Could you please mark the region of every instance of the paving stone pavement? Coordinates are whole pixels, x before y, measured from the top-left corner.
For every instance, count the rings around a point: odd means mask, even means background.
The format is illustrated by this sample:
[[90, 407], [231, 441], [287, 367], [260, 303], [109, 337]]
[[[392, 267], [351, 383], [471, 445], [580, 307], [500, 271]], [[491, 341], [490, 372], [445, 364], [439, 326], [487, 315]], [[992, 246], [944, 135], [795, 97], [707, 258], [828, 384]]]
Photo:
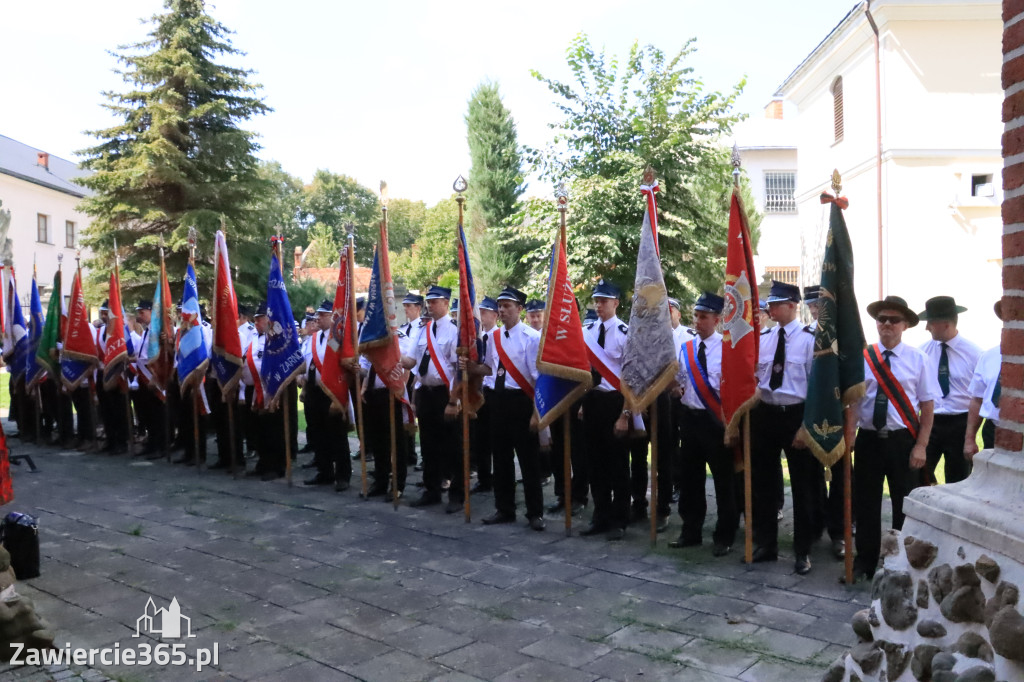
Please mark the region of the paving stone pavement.
[[33, 454], [40, 473], [13, 466], [16, 500], [6, 508], [39, 516], [43, 575], [17, 584], [57, 632], [57, 646], [132, 648], [149, 639], [132, 637], [149, 597], [161, 608], [176, 597], [196, 637], [185, 640], [187, 652], [218, 645], [218, 663], [199, 672], [167, 666], [0, 667], [0, 679], [29, 680], [468, 680], [591, 682], [598, 680], [792, 682], [818, 679], [830, 662], [855, 642], [849, 618], [868, 603], [868, 586], [839, 586], [841, 564], [829, 558], [824, 541], [816, 549], [810, 576], [794, 575], [791, 547], [783, 546], [779, 563], [745, 566], [737, 553], [715, 560], [709, 546], [675, 551], [665, 545], [679, 533], [678, 517], [652, 550], [645, 525], [630, 528], [624, 542], [565, 536], [561, 520], [549, 518], [547, 532], [531, 532], [524, 523], [484, 527], [477, 520], [494, 511], [491, 495], [473, 496], [474, 524], [436, 508], [418, 509], [358, 498], [358, 470], [350, 491], [302, 487], [298, 468], [294, 487], [157, 462], [35, 447], [14, 440], [12, 452]]

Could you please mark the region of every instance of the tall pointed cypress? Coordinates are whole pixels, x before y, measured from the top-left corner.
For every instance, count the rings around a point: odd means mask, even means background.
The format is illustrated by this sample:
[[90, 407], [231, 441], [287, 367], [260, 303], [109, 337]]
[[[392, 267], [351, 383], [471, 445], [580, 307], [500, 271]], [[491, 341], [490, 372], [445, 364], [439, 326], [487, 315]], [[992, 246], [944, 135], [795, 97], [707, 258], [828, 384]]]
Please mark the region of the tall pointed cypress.
[[83, 151], [85, 167], [95, 172], [80, 182], [96, 192], [84, 201], [84, 209], [94, 220], [83, 241], [96, 254], [90, 263], [95, 284], [102, 282], [113, 267], [112, 242], [131, 245], [131, 257], [122, 262], [122, 284], [125, 294], [148, 295], [159, 274], [159, 236], [167, 238], [167, 269], [182, 272], [188, 258], [187, 229], [195, 225], [199, 234], [198, 277], [208, 281], [212, 276], [213, 239], [223, 216], [240, 272], [236, 284], [241, 298], [254, 299], [262, 295], [260, 283], [267, 268], [266, 237], [262, 229], [253, 229], [257, 197], [268, 188], [258, 174], [256, 134], [241, 128], [249, 118], [270, 111], [258, 96], [259, 86], [250, 82], [251, 71], [222, 65], [215, 60], [241, 54], [230, 42], [230, 30], [207, 14], [203, 0], [165, 0], [165, 12], [151, 17], [152, 28], [146, 41], [120, 47], [116, 54], [127, 91], [103, 93], [107, 107], [119, 121], [115, 126], [91, 132], [100, 143]]

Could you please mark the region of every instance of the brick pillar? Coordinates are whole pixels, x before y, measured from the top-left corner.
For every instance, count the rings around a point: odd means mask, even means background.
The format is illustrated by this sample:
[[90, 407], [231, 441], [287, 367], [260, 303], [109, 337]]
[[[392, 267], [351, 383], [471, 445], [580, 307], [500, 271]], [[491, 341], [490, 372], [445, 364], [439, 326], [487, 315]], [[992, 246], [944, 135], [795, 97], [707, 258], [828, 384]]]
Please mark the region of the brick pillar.
[[1002, 205], [1003, 231], [1003, 294], [1002, 305], [1004, 321], [1001, 343], [1003, 361], [1001, 377], [1002, 387], [999, 426], [996, 433], [996, 448], [1004, 451], [1021, 452], [1024, 447], [1024, 0], [1003, 0], [1003, 17], [1004, 21], [1002, 83], [1005, 95], [1002, 115], [1005, 126], [1002, 143], [1004, 164], [1003, 177], [1004, 200]]

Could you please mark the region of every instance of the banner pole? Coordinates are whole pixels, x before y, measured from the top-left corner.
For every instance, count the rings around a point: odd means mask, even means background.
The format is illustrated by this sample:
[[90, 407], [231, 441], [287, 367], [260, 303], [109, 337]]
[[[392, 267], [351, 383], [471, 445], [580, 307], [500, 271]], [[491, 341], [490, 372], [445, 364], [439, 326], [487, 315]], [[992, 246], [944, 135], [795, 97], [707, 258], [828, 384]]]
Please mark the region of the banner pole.
[[124, 394], [126, 401], [126, 413], [128, 437], [127, 450], [129, 458], [134, 457], [134, 441], [135, 433], [131, 402], [131, 389], [127, 382], [127, 363], [125, 366], [125, 389]]
[[95, 384], [95, 373], [99, 370], [93, 369], [89, 381], [89, 404], [90, 412], [93, 449], [94, 454], [99, 450], [99, 443], [97, 435], [98, 418], [96, 406], [97, 394]]
[[[462, 403], [463, 472], [464, 506], [465, 523], [471, 523], [470, 480], [471, 471], [470, 458], [469, 415], [468, 411], [470, 386], [468, 368], [463, 368], [462, 373]], [[468, 348], [464, 352], [468, 359]]]
[[292, 462], [291, 443], [290, 420], [290, 400], [286, 389], [283, 399], [283, 414], [284, 426], [283, 430], [284, 436], [285, 464], [286, 479], [288, 487], [292, 487]]
[[563, 430], [563, 493], [565, 524], [565, 531], [566, 537], [571, 537], [572, 527], [572, 493], [571, 478], [572, 474], [571, 459], [571, 445], [570, 441], [571, 435], [571, 407], [562, 415]]
[[391, 487], [392, 489], [393, 507], [396, 511], [399, 505], [399, 501], [397, 483], [397, 430], [395, 408], [395, 399], [388, 388], [389, 414], [390, 438]]
[[843, 460], [844, 481], [843, 486], [844, 515], [845, 571], [846, 585], [852, 585], [854, 580], [854, 567], [853, 563], [854, 557], [852, 522], [852, 450], [846, 442], [844, 437], [844, 446], [845, 450]]
[[[355, 389], [354, 395], [361, 474], [361, 497], [366, 501], [368, 492], [367, 469], [364, 441], [364, 431], [362, 401], [362, 382], [358, 365], [353, 373]], [[359, 340], [358, 335], [357, 307], [354, 286], [354, 236], [350, 231], [348, 239], [348, 270], [351, 275], [352, 286], [349, 287], [349, 318], [351, 322], [350, 327], [352, 331], [354, 353], [358, 359]]]
[[658, 475], [658, 405], [656, 400], [650, 407], [650, 450], [651, 454], [650, 473], [650, 485], [651, 489], [649, 514], [650, 520], [650, 541], [653, 548], [657, 543], [657, 535]]
[[[237, 439], [235, 428], [235, 415], [234, 406], [235, 400], [230, 400], [224, 399], [222, 394], [222, 398], [227, 406], [229, 436], [230, 458], [229, 472], [236, 478], [238, 478], [236, 449]], [[233, 392], [237, 392], [237, 388]]]
[[199, 416], [199, 396], [198, 392], [199, 388], [199, 384], [194, 384], [192, 388], [192, 401], [194, 454], [195, 461], [197, 472], [201, 469], [200, 458]]
[[751, 458], [750, 437], [750, 415], [748, 411], [743, 417], [743, 451], [744, 473], [744, 561], [749, 564], [753, 562], [753, 528]]

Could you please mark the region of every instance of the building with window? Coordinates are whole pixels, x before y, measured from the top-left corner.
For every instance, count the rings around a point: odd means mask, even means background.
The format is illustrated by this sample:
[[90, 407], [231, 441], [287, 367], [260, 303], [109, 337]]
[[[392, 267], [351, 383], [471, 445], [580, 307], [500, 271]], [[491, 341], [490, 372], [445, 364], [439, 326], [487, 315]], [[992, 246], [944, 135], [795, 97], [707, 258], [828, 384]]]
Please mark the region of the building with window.
[[[793, 222], [782, 234], [773, 228], [763, 228], [759, 250], [763, 267], [798, 264], [801, 285], [818, 282], [829, 211], [818, 202], [821, 191], [830, 189], [830, 175], [837, 168], [850, 205], [845, 214], [854, 247], [858, 300], [862, 307], [888, 293], [903, 296], [915, 310], [923, 309], [925, 300], [935, 295], [951, 295], [970, 310], [960, 320], [966, 335], [984, 348], [998, 343], [1001, 324], [990, 311], [1001, 294], [1001, 254], [1000, 185], [1003, 90], [1000, 83], [1002, 25], [1000, 3], [977, 0], [902, 2], [895, 0], [859, 1], [776, 90], [791, 127], [796, 156]], [[751, 158], [767, 136], [742, 138], [737, 132], [739, 145], [746, 148], [744, 164], [753, 179]], [[785, 201], [766, 199], [766, 222]], [[924, 339], [923, 325], [909, 335], [908, 342]], [[874, 335], [874, 323], [864, 314], [867, 337]], [[799, 248], [799, 260], [781, 260]]]
[[[13, 260], [17, 273], [19, 296], [23, 305], [27, 305], [33, 262], [37, 264], [38, 280], [45, 305], [58, 263], [58, 254], [64, 254], [64, 272], [69, 274], [75, 266], [74, 256], [80, 233], [89, 225], [89, 218], [77, 208], [81, 199], [91, 192], [71, 181], [86, 173], [74, 163], [57, 157], [4, 136], [0, 136], [0, 211], [10, 211], [10, 225], [7, 237], [12, 240]], [[71, 276], [64, 274], [63, 295], [69, 297]], [[92, 255], [83, 249], [83, 260]]]

